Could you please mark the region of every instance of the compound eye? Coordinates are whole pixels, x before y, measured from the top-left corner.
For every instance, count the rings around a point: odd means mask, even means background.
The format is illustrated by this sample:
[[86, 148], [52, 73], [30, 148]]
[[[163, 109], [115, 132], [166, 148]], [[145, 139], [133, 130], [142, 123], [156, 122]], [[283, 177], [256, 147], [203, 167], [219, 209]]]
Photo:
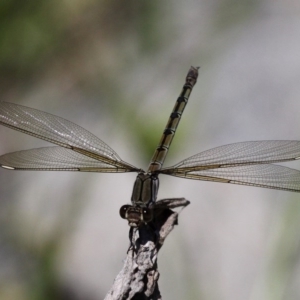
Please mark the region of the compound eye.
[[129, 210], [130, 205], [124, 205], [120, 208], [119, 213], [121, 217], [121, 218], [126, 219], [128, 208]]
[[152, 210], [148, 208], [144, 208], [142, 212], [143, 216], [143, 222], [147, 223], [151, 221], [153, 217], [153, 215]]

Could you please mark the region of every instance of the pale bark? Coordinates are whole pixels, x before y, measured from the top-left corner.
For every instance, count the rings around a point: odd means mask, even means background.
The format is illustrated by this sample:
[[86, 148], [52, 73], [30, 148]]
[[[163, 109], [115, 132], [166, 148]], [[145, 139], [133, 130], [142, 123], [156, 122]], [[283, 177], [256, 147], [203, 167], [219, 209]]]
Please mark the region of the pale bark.
[[157, 300], [162, 299], [159, 289], [158, 283], [159, 275], [157, 260], [158, 252], [163, 245], [166, 238], [178, 223], [178, 217], [179, 213], [171, 210], [171, 208], [179, 207], [183, 208], [189, 204], [189, 201], [183, 198], [176, 199], [165, 199], [157, 202], [155, 208], [155, 219], [149, 224], [143, 224], [139, 229], [134, 229], [132, 239], [132, 246], [129, 250], [122, 269], [115, 279], [112, 288], [106, 296], [104, 300], [123, 300], [127, 299], [142, 300]]

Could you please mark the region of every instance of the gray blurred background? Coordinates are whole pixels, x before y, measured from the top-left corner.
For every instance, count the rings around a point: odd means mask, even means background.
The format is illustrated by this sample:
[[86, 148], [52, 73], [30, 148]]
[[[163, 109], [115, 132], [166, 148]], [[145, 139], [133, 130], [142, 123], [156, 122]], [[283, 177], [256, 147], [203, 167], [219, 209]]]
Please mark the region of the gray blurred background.
[[[198, 82], [193, 92], [166, 162], [166, 167], [199, 152], [221, 145], [240, 141], [274, 139], [300, 139], [300, 0], [283, 0], [117, 1], [75, 0], [33, 1], [6, 0], [0, 2], [0, 77], [1, 99], [35, 108], [63, 117], [87, 129], [110, 145], [125, 161], [142, 168], [146, 168], [182, 86], [190, 65], [201, 66]], [[0, 175], [0, 299], [37, 300], [59, 299], [88, 300], [103, 299], [122, 265], [128, 245], [128, 225], [117, 213], [122, 204], [129, 203], [135, 174], [97, 174], [62, 172], [14, 172], [1, 169]], [[164, 299], [247, 300], [300, 299], [300, 194], [257, 188], [162, 177], [159, 198], [185, 196], [192, 204], [181, 213], [178, 226], [169, 237], [159, 255], [161, 291]], [[0, 154], [47, 145], [47, 143], [0, 126]], [[300, 169], [299, 163], [287, 165]]]

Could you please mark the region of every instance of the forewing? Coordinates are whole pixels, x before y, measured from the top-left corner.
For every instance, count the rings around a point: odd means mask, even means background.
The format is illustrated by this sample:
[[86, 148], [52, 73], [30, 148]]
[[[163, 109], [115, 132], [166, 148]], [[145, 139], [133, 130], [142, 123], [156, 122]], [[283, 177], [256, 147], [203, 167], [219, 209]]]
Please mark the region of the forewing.
[[127, 168], [127, 166], [121, 167], [113, 166], [73, 151], [70, 149], [59, 147], [47, 147], [43, 148], [38, 148], [10, 153], [0, 156], [0, 166], [7, 169], [22, 170], [65, 171], [101, 172], [128, 172], [133, 170]]
[[128, 169], [136, 170], [138, 169], [122, 161], [115, 151], [100, 139], [81, 127], [60, 117], [34, 109], [12, 103], [0, 102], [0, 124], [33, 136], [72, 150], [107, 164], [117, 167], [127, 165]]
[[169, 175], [191, 179], [219, 182], [252, 186], [262, 187], [296, 192], [300, 192], [300, 172], [297, 170], [277, 165], [269, 164], [265, 165], [261, 164], [259, 165], [254, 165], [231, 167], [225, 168], [209, 169], [185, 173], [180, 172]]

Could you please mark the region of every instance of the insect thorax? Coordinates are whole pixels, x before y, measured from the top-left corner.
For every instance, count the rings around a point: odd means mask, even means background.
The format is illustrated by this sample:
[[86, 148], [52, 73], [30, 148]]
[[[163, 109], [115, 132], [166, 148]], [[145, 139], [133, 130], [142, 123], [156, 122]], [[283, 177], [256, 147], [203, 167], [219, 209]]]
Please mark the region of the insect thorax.
[[132, 194], [131, 201], [133, 205], [143, 207], [148, 207], [156, 201], [159, 185], [159, 180], [157, 174], [152, 174], [142, 172], [140, 173], [139, 173], [135, 181]]

